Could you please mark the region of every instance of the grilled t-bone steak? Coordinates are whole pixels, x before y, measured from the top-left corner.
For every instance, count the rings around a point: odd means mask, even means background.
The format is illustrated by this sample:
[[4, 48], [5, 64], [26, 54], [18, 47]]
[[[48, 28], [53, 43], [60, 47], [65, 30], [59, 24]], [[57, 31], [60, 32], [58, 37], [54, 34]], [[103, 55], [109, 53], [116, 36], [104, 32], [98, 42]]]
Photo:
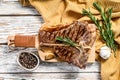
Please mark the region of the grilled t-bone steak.
[[96, 37], [96, 28], [92, 23], [91, 25], [85, 22], [76, 21], [71, 24], [62, 26], [56, 26], [56, 28], [48, 29], [40, 29], [39, 34], [39, 40], [40, 44], [44, 44], [42, 43], [48, 44], [49, 47], [49, 44], [61, 44], [61, 42], [57, 41], [56, 38], [57, 37], [59, 36], [63, 38], [68, 37], [74, 42], [81, 46], [80, 50], [77, 48], [73, 46], [53, 46], [54, 50], [54, 54], [58, 56], [61, 59], [69, 63], [71, 63], [81, 68], [84, 68], [86, 64], [88, 58], [88, 54], [90, 53], [91, 48], [93, 45], [95, 41]]

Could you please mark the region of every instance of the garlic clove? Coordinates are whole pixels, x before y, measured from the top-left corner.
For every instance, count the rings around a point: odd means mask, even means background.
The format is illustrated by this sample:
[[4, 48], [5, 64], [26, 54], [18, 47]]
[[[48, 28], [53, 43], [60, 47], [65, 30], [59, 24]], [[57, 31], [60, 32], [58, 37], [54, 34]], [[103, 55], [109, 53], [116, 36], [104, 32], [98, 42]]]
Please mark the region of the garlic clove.
[[102, 48], [101, 46], [100, 53], [99, 55], [104, 59], [108, 59], [110, 57], [111, 53], [111, 49], [109, 47], [105, 46], [103, 46]]

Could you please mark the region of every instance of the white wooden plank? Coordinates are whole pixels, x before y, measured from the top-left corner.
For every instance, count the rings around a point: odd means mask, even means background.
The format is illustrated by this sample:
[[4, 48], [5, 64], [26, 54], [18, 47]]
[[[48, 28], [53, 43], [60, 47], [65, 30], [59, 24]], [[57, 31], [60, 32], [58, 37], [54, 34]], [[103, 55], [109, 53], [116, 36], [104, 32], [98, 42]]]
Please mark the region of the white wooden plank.
[[18, 80], [23, 79], [30, 80], [34, 79], [35, 80], [44, 80], [42, 79], [47, 80], [100, 80], [100, 75], [97, 73], [81, 73], [83, 74], [79, 73], [39, 73], [31, 74], [33, 73], [29, 74], [0, 74], [0, 77], [4, 77], [6, 79]]
[[[9, 50], [7, 46], [0, 46], [0, 73], [7, 73], [11, 72], [9, 73], [22, 72], [28, 72], [26, 71], [20, 67], [17, 63], [17, 58], [18, 54], [24, 50], [32, 52], [37, 53], [36, 49], [29, 48], [21, 50], [22, 49], [18, 49], [11, 51]], [[86, 68], [87, 69], [79, 69], [79, 68], [74, 66], [70, 64], [68, 64], [64, 62], [60, 63], [62, 62], [58, 63], [48, 63], [42, 62], [44, 63], [40, 64], [38, 68], [34, 71], [32, 72], [90, 72], [95, 73], [93, 72], [97, 73], [95, 72], [100, 72], [99, 69], [99, 63], [95, 62], [97, 63], [92, 64], [88, 64]]]
[[13, 1], [11, 2], [15, 1], [19, 1], [17, 0], [2, 0], [5, 1]]
[[43, 22], [42, 18], [40, 17], [42, 16], [3, 16], [5, 17], [1, 16], [0, 19], [0, 43], [5, 42], [7, 42], [7, 36], [11, 34], [20, 33], [37, 33], [40, 27]]
[[[7, 37], [9, 34], [18, 33], [37, 33], [41, 24], [43, 23], [42, 18], [39, 16], [15, 16], [9, 17], [10, 16], [6, 17], [0, 17], [0, 36], [1, 34], [0, 39], [0, 43], [5, 42], [7, 41]], [[44, 63], [42, 64], [41, 64], [39, 68], [34, 72], [99, 72], [99, 67], [98, 63], [97, 63], [87, 66], [87, 69], [83, 70], [80, 69], [76, 67], [74, 67], [71, 65], [69, 65], [65, 63]], [[0, 52], [1, 50], [0, 55], [1, 53], [0, 60], [0, 72], [4, 73], [5, 72], [25, 72], [25, 70], [21, 69], [16, 62], [17, 54], [18, 54], [20, 50], [19, 49], [13, 52], [7, 52], [7, 46], [0, 46]], [[27, 51], [29, 51], [28, 49]]]
[[19, 3], [21, 2], [15, 1], [17, 2], [9, 1], [0, 1], [0, 15], [39, 15], [37, 11], [35, 11], [37, 10], [32, 7], [24, 7]]

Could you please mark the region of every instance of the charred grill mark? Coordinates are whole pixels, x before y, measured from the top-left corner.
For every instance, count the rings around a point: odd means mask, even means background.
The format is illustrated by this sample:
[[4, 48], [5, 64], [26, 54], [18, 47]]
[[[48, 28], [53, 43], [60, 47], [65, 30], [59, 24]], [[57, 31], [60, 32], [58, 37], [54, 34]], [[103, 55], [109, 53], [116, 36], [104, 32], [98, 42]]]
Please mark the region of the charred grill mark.
[[63, 39], [64, 37], [64, 33], [63, 35], [64, 30], [63, 28], [60, 32], [60, 33], [59, 37], [60, 35]]
[[53, 33], [51, 33], [50, 38], [51, 41], [54, 42], [54, 38], [55, 34]]
[[87, 35], [91, 34], [87, 31], [85, 31], [85, 33], [83, 35], [83, 41], [87, 36]]
[[62, 35], [63, 31], [63, 30], [57, 33], [60, 35], [57, 35], [63, 38], [63, 33]]
[[84, 33], [85, 29], [84, 28], [81, 30], [82, 31], [78, 33], [77, 42], [77, 43], [81, 42], [79, 41], [83, 39], [82, 36]]
[[64, 38], [68, 37], [67, 36], [66, 34], [67, 30], [65, 29], [63, 33], [64, 33]]
[[57, 33], [54, 39], [59, 36], [60, 36], [60, 32], [57, 32]]
[[68, 53], [68, 51], [66, 50], [64, 50], [64, 53], [63, 53], [65, 57]]
[[47, 32], [43, 31], [39, 34], [42, 35], [40, 37], [40, 41], [45, 42], [45, 37], [46, 33]]
[[69, 50], [67, 57], [65, 58], [69, 60], [69, 62], [71, 62], [72, 58], [71, 60], [72, 54]]
[[[71, 61], [72, 56], [74, 53], [70, 51], [72, 50], [68, 50], [68, 52], [64, 55], [66, 55], [66, 59], [70, 59], [68, 60]], [[67, 51], [67, 47], [66, 50]]]
[[[63, 57], [66, 61], [66, 59], [68, 52], [65, 47], [64, 49], [63, 56], [65, 57]], [[62, 56], [61, 55], [61, 57], [62, 57]]]
[[70, 35], [71, 29], [71, 27], [68, 28], [67, 36], [65, 36], [70, 38], [69, 33]]
[[76, 23], [71, 26], [72, 30], [71, 35], [72, 37], [71, 38], [74, 43], [75, 41], [77, 32], [76, 32], [78, 28], [78, 26], [77, 28], [78, 22], [74, 22]]
[[54, 36], [54, 43], [55, 41], [56, 36], [57, 38], [58, 32], [59, 31], [54, 31], [56, 32], [53, 32]]
[[48, 43], [49, 41], [48, 37], [48, 33], [47, 31], [45, 35], [47, 35], [42, 38], [44, 38], [44, 42]]
[[50, 34], [51, 36], [50, 32], [47, 32], [46, 34], [47, 42], [51, 42], [50, 39]]
[[76, 42], [78, 35], [78, 34], [80, 27], [78, 25], [74, 25], [76, 26], [74, 34], [73, 35], [75, 43]]
[[79, 30], [77, 36], [77, 41], [79, 39], [82, 33], [80, 32], [83, 32], [84, 28], [84, 26], [80, 26], [79, 24]]
[[[73, 41], [72, 39], [74, 30], [73, 27], [71, 27], [71, 31], [69, 33], [69, 38]], [[74, 25], [70, 25], [72, 26]]]
[[68, 36], [68, 32], [70, 31], [65, 29], [64, 32], [64, 38]]
[[74, 25], [75, 26], [71, 29], [73, 30], [72, 37], [72, 41], [75, 42], [76, 34], [75, 36], [76, 32], [76, 28], [78, 28]]

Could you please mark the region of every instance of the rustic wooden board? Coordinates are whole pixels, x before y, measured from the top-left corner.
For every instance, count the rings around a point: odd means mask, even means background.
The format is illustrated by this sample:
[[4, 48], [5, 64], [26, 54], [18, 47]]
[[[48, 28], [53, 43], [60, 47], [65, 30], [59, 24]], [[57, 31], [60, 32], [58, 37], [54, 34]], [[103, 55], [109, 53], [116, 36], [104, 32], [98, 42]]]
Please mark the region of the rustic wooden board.
[[42, 16], [1, 16], [0, 19], [0, 43], [8, 42], [7, 41], [7, 36], [11, 34], [22, 33], [37, 33], [40, 27], [43, 22], [42, 18], [40, 17]]
[[2, 15], [6, 16], [4, 15], [28, 15], [26, 16], [31, 15], [39, 15], [37, 11], [33, 8], [29, 7], [23, 7], [18, 1], [12, 2], [14, 1], [4, 1], [0, 2], [0, 15], [4, 16]]
[[14, 73], [16, 74], [0, 74], [0, 78], [1, 77], [7, 78], [5, 80], [8, 78], [10, 79], [11, 78], [13, 80], [18, 80], [22, 79], [31, 80], [33, 79], [38, 80], [100, 80], [100, 77], [98, 73], [33, 73], [35, 74], [29, 73], [24, 73], [18, 74]]
[[[23, 51], [27, 51], [35, 53], [37, 53], [37, 50], [33, 48], [25, 48], [27, 49], [22, 48], [18, 48], [11, 50], [6, 46], [0, 46], [0, 73], [5, 73], [9, 72], [7, 73], [22, 72], [26, 72], [25, 70], [20, 67], [17, 63], [17, 57], [19, 53]], [[45, 62], [41, 64], [40, 65], [34, 72], [90, 72], [88, 73], [92, 72], [99, 73], [99, 64], [97, 62], [93, 64], [88, 64], [86, 68], [87, 69], [79, 69], [79, 68], [74, 66], [70, 64], [64, 63], [66, 62], [52, 63], [53, 62], [49, 63], [50, 62], [46, 63]]]
[[14, 2], [12, 1], [17, 1], [19, 0], [3, 0], [4, 2], [7, 1], [12, 2], [10, 1]]

